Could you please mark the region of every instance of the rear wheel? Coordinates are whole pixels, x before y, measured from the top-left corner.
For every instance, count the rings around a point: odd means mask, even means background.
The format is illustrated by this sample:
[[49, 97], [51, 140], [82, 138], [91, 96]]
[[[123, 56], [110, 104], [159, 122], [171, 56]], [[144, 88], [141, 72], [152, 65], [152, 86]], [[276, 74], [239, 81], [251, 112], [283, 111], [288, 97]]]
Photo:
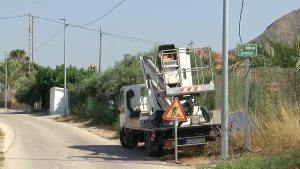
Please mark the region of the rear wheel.
[[138, 145], [138, 141], [137, 137], [134, 133], [129, 131], [130, 132], [126, 132], [123, 130], [118, 131], [120, 132], [120, 139], [121, 145], [125, 148], [130, 148], [130, 149], [134, 148]]
[[148, 132], [146, 133], [145, 134], [145, 148], [148, 156], [162, 156], [164, 152], [163, 145], [158, 142], [158, 140], [157, 135], [152, 141], [151, 138], [152, 132]]

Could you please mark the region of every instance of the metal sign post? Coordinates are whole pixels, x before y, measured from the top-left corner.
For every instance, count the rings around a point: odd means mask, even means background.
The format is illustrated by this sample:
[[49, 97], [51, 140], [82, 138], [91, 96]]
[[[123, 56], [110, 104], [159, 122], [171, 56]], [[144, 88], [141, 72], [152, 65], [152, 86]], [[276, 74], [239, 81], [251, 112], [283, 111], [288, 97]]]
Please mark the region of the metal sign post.
[[249, 107], [249, 83], [250, 67], [250, 59], [248, 58], [246, 58], [245, 63], [245, 73], [244, 90], [244, 96], [245, 94], [244, 102], [245, 100], [244, 106], [245, 118], [244, 135], [244, 148], [248, 150], [250, 149], [250, 124]]
[[257, 45], [255, 44], [238, 44], [237, 48], [238, 50], [238, 56], [240, 57], [244, 57], [246, 58], [244, 63], [245, 67], [245, 71], [244, 73], [245, 77], [244, 84], [244, 110], [245, 116], [244, 135], [244, 148], [245, 150], [249, 150], [250, 148], [250, 125], [249, 106], [249, 88], [250, 78], [249, 80], [250, 74], [250, 61], [249, 57], [253, 57], [257, 56]]
[[176, 120], [174, 121], [175, 131], [175, 163], [180, 163], [178, 160], [178, 145], [177, 132], [178, 120]]
[[177, 136], [178, 128], [178, 121], [183, 122], [187, 121], [187, 119], [182, 107], [180, 103], [178, 98], [176, 97], [171, 104], [167, 110], [163, 115], [163, 119], [167, 121], [172, 121], [174, 122], [175, 138], [174, 137], [175, 145], [175, 163], [180, 164], [181, 164], [178, 160], [178, 134]]

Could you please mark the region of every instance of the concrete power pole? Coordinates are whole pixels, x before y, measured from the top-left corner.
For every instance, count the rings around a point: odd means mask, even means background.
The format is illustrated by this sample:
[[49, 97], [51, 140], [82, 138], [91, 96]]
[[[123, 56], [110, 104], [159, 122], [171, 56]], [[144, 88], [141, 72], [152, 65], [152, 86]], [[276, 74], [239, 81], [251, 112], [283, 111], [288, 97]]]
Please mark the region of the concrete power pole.
[[222, 53], [222, 93], [221, 102], [222, 100], [221, 109], [221, 156], [223, 160], [227, 159], [228, 157], [228, 0], [223, 0], [223, 32]]
[[28, 69], [28, 73], [30, 73], [33, 66], [33, 17], [30, 13], [29, 15], [29, 56], [28, 65], [29, 65]]
[[65, 32], [67, 24], [66, 23], [66, 19], [59, 19], [62, 20], [64, 23], [64, 96], [65, 112], [64, 111], [66, 117], [69, 113], [68, 108], [67, 93], [66, 89], [67, 87], [66, 76], [67, 76], [66, 71], [66, 43]]
[[102, 50], [102, 30], [100, 26], [100, 35], [99, 39], [100, 37], [99, 42], [99, 65], [97, 66], [99, 66], [98, 70], [100, 74], [101, 72], [101, 64]]

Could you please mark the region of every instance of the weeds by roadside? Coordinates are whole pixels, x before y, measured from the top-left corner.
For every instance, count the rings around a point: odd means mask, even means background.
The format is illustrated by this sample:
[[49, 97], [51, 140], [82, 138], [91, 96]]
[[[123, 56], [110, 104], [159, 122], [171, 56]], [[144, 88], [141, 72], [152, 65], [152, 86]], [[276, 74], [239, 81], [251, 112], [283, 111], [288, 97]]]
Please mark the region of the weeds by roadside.
[[296, 169], [300, 168], [300, 133], [297, 131], [300, 131], [300, 106], [294, 105], [292, 106], [282, 105], [280, 110], [276, 112], [267, 120], [254, 117], [254, 121], [257, 125], [258, 128], [253, 127], [251, 138], [251, 151], [246, 153], [242, 149], [244, 139], [243, 136], [243, 130], [231, 132], [229, 140], [229, 161], [220, 161], [212, 165], [208, 165], [200, 168], [211, 169], [209, 168], [220, 169], [259, 169]]
[[[261, 154], [273, 154], [289, 150], [300, 149], [300, 133], [297, 131], [300, 131], [300, 114], [296, 112], [300, 112], [300, 108], [295, 106], [282, 106], [281, 109], [276, 112], [277, 115], [267, 120], [257, 119], [259, 118], [254, 117], [254, 120], [258, 128], [254, 127], [251, 137], [251, 147], [252, 151]], [[231, 133], [230, 142], [230, 148], [233, 149], [237, 148], [237, 145], [243, 145], [243, 131], [236, 131]]]
[[245, 157], [230, 161], [221, 161], [218, 163], [213, 165], [201, 167], [199, 168], [203, 169], [299, 169], [300, 165], [300, 152], [295, 150], [291, 151], [266, 157]]

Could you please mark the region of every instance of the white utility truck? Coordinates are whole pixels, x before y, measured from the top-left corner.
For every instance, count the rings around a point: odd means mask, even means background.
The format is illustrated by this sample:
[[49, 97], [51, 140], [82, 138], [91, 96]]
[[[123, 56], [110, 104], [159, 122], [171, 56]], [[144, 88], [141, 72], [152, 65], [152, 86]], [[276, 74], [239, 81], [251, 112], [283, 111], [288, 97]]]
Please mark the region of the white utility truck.
[[214, 92], [214, 86], [212, 61], [210, 48], [197, 48], [193, 49], [183, 48], [176, 48], [172, 45], [161, 45], [158, 49], [158, 54], [155, 56], [140, 56], [140, 64], [145, 84], [139, 84], [122, 87], [120, 91], [119, 109], [120, 131], [120, 141], [123, 147], [128, 148], [133, 148], [137, 146], [139, 142], [144, 142], [148, 156], [161, 156], [165, 148], [174, 148], [174, 131], [173, 122], [163, 120], [162, 116], [171, 104], [174, 99], [178, 98], [186, 116], [187, 120], [178, 124], [178, 146], [203, 145], [215, 140], [218, 135], [218, 130], [221, 122], [220, 113], [208, 111], [203, 105], [198, 104], [197, 98], [206, 96], [207, 92]]

